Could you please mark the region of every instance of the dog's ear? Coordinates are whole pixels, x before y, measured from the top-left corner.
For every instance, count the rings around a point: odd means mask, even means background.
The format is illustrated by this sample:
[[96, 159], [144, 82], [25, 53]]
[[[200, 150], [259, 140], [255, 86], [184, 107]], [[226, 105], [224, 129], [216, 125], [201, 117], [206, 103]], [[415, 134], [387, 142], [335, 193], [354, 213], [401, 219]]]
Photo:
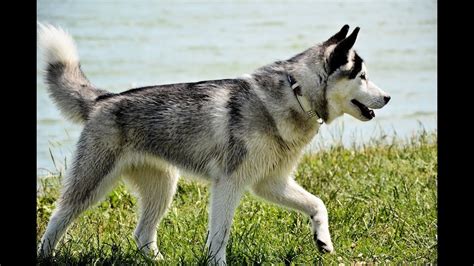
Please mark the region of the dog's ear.
[[342, 41], [336, 46], [335, 51], [338, 50], [348, 52], [353, 46], [355, 42], [359, 32], [360, 28], [358, 27], [356, 27], [349, 37], [348, 37]]
[[349, 28], [350, 27], [346, 24], [341, 28], [339, 32], [338, 32], [332, 36], [322, 44], [325, 46], [328, 46], [334, 44], [335, 44], [343, 40], [346, 36], [348, 32]]
[[330, 74], [332, 73], [341, 66], [347, 63], [348, 61], [348, 56], [349, 52], [353, 46], [357, 38], [358, 33], [360, 29], [359, 27], [356, 27], [352, 33], [346, 38], [337, 44], [330, 56], [329, 63]]

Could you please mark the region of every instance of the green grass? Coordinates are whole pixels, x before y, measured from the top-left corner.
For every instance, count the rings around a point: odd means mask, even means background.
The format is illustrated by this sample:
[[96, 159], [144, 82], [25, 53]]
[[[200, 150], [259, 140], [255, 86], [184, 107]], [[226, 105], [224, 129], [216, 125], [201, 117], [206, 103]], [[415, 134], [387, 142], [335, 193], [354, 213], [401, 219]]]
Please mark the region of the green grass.
[[[259, 200], [249, 194], [245, 195], [236, 213], [227, 250], [228, 264], [306, 264], [413, 263], [437, 263], [437, 134], [421, 132], [416, 136], [405, 141], [376, 139], [368, 145], [356, 148], [345, 148], [339, 144], [316, 154], [305, 156], [296, 173], [296, 180], [309, 191], [323, 199], [328, 209], [331, 234], [336, 254], [319, 254], [312, 239], [308, 217]], [[132, 233], [137, 220], [136, 199], [121, 183], [104, 201], [89, 210], [73, 223], [66, 236], [60, 243], [54, 257], [39, 263], [84, 264], [149, 264], [156, 263], [145, 257], [138, 251], [132, 238]], [[166, 259], [158, 264], [205, 264], [207, 259], [204, 251], [207, 223], [208, 188], [204, 185], [182, 179], [170, 210], [158, 228], [158, 247]], [[42, 180], [43, 192], [37, 196], [37, 222], [38, 242], [44, 231], [58, 195], [59, 177]]]

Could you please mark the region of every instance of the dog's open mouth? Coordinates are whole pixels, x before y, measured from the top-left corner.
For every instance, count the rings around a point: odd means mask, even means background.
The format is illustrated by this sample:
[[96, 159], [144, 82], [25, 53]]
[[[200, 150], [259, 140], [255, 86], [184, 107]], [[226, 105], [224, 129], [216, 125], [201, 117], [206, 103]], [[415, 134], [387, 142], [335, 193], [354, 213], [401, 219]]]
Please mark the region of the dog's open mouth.
[[350, 101], [360, 109], [363, 116], [369, 119], [371, 119], [376, 116], [375, 115], [374, 111], [370, 109], [366, 106], [355, 99], [354, 99]]

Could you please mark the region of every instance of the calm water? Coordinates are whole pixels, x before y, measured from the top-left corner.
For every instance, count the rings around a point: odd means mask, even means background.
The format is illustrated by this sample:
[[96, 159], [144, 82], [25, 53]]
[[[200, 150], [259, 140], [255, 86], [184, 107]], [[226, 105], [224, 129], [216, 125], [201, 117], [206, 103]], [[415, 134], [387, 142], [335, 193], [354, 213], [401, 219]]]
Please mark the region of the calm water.
[[[254, 3], [241, 1], [230, 3], [198, 2], [110, 1], [40, 1], [37, 5], [38, 20], [62, 26], [72, 34], [77, 43], [83, 69], [90, 80], [98, 87], [117, 92], [133, 87], [166, 83], [188, 82], [211, 79], [232, 78], [279, 59], [286, 59], [316, 43], [323, 41], [336, 32], [345, 24], [362, 27], [355, 47], [367, 63], [371, 80], [391, 94], [392, 100], [384, 109], [376, 111], [376, 118], [364, 124], [347, 115], [321, 130], [315, 138], [312, 147], [319, 143], [330, 144], [333, 140], [332, 135], [344, 128], [341, 137], [344, 143], [349, 144], [355, 139], [363, 143], [382, 129], [388, 134], [408, 137], [420, 128], [420, 123], [428, 130], [437, 129], [437, 12], [436, 1], [335, 1]], [[37, 91], [37, 160], [38, 176], [57, 172], [68, 164], [82, 127], [64, 120], [48, 96], [38, 66]]]

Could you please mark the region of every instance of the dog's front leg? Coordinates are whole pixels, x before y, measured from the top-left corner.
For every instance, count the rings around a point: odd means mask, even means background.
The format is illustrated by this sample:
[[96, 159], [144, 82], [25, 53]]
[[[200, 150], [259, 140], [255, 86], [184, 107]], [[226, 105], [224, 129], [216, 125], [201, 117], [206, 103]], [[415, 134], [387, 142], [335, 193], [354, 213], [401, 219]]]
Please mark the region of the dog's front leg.
[[298, 184], [290, 177], [286, 177], [282, 178], [267, 178], [254, 185], [252, 188], [252, 192], [258, 196], [275, 203], [290, 208], [295, 209], [306, 214], [310, 217], [312, 225], [312, 231], [314, 235], [314, 241], [316, 242], [318, 249], [324, 252], [333, 252], [333, 247], [329, 231], [328, 218], [328, 213], [324, 203], [321, 199], [311, 194]]
[[234, 213], [242, 194], [243, 189], [233, 182], [228, 180], [220, 179], [221, 180], [214, 181], [211, 188], [211, 196], [209, 216], [209, 227], [206, 246], [207, 246], [212, 264], [222, 265], [226, 264], [226, 247], [229, 237]]

